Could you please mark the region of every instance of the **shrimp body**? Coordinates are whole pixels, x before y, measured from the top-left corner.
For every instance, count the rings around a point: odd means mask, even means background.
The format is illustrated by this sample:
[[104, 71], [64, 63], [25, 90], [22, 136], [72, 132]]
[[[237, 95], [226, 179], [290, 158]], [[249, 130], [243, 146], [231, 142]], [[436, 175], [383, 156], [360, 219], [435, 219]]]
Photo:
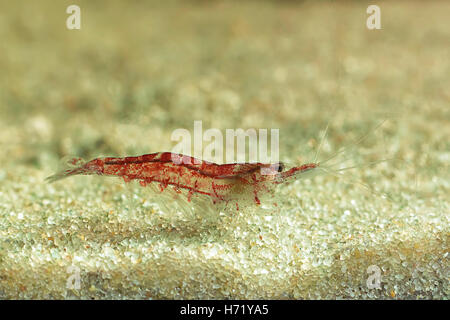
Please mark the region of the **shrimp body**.
[[318, 164], [307, 164], [284, 171], [284, 164], [245, 163], [217, 164], [197, 159], [189, 156], [167, 152], [163, 152], [131, 157], [118, 158], [114, 157], [97, 158], [75, 168], [64, 171], [48, 178], [49, 182], [73, 175], [87, 175], [91, 174], [122, 177], [125, 181], [138, 180], [142, 186], [152, 183], [159, 183], [162, 192], [167, 186], [172, 186], [177, 189], [188, 189], [188, 201], [194, 193], [201, 194], [211, 197], [214, 202], [236, 200], [250, 194], [256, 203], [260, 205], [259, 194], [270, 190], [270, 185], [277, 184], [285, 181], [289, 178], [310, 170], [316, 168]]

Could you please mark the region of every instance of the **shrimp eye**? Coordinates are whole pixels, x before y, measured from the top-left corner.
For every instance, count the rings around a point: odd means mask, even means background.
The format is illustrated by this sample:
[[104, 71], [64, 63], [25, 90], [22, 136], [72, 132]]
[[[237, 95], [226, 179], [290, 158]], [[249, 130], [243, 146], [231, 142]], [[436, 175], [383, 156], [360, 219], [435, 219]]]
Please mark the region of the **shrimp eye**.
[[278, 170], [276, 171], [280, 172], [284, 171], [285, 166], [284, 165], [282, 162], [279, 162], [278, 165]]

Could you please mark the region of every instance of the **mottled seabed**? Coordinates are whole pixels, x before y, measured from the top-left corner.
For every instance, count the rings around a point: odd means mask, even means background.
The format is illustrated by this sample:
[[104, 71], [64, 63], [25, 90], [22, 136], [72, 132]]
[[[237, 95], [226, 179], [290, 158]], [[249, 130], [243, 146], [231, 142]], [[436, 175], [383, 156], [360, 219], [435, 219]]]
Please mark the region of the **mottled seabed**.
[[[383, 30], [375, 33], [365, 29], [365, 3], [290, 2], [282, 4], [250, 2], [239, 6], [231, 2], [162, 4], [109, 2], [108, 7], [81, 1], [84, 16], [82, 31], [74, 33], [64, 29], [65, 5], [42, 1], [38, 3], [12, 2], [0, 13], [1, 63], [0, 88], [0, 298], [118, 299], [245, 298], [305, 299], [310, 298], [449, 299], [449, 99], [450, 75], [448, 4], [444, 2], [381, 2]], [[183, 210], [170, 194], [158, 194], [136, 185], [102, 177], [75, 177], [48, 185], [43, 180], [57, 170], [60, 159], [70, 154], [90, 159], [103, 155], [132, 155], [169, 150], [175, 145], [169, 138], [175, 128], [192, 129], [194, 120], [202, 120], [205, 128], [280, 128], [280, 159], [294, 165], [312, 160], [326, 125], [330, 122], [329, 136], [320, 155], [323, 159], [367, 132], [385, 117], [388, 121], [348, 154], [351, 163], [363, 163], [391, 157], [406, 159], [346, 171], [343, 178], [323, 174], [278, 188], [275, 198], [263, 205], [217, 210], [202, 199], [196, 199], [193, 211]], [[378, 289], [368, 287], [369, 266], [378, 266], [382, 280]], [[79, 275], [79, 289], [66, 287], [74, 279]], [[360, 183], [369, 185], [374, 190], [367, 191]]]

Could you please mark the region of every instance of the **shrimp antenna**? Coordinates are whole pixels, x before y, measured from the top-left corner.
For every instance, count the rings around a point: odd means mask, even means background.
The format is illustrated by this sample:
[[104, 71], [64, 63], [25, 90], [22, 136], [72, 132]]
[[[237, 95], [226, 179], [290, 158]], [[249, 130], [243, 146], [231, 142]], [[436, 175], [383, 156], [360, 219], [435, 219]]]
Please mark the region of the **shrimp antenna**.
[[340, 149], [333, 155], [325, 160], [320, 162], [320, 164], [323, 164], [331, 160], [337, 156], [350, 148], [353, 148], [361, 143], [368, 138], [369, 135], [383, 125], [387, 120], [387, 118], [380, 122], [380, 123], [367, 133], [362, 136], [354, 143], [349, 144], [345, 146]]
[[327, 124], [325, 131], [321, 139], [319, 146], [315, 155], [313, 163], [316, 163], [320, 152], [324, 141], [327, 135], [329, 126], [331, 119], [330, 119]]
[[[379, 163], [395, 160], [402, 160], [404, 159], [394, 158], [390, 158], [386, 159], [383, 159], [362, 164], [353, 166], [341, 168], [340, 169], [332, 170], [335, 172], [339, 172], [348, 170], [358, 168], [366, 167], [375, 165]], [[336, 163], [335, 165], [337, 165]], [[330, 166], [329, 168], [331, 168]]]
[[[401, 161], [412, 167], [413, 167], [411, 163], [407, 160], [401, 158], [393, 157], [394, 158], [382, 159], [380, 160], [358, 165], [353, 166], [349, 167], [345, 167], [340, 169], [332, 170], [331, 172], [332, 166], [328, 166], [328, 170], [327, 168], [321, 168], [324, 170], [329, 173], [335, 172], [333, 173], [335, 173], [353, 169], [358, 168], [376, 165], [376, 164], [389, 161]], [[417, 198], [418, 183], [418, 179], [417, 174], [414, 170], [414, 193]], [[391, 198], [389, 196], [385, 195], [389, 198]]]
[[328, 173], [338, 178], [339, 179], [341, 179], [348, 184], [354, 185], [358, 185], [363, 187], [373, 193], [378, 195], [382, 197], [386, 197], [388, 199], [392, 202], [394, 202], [393, 198], [391, 198], [388, 194], [381, 192], [381, 193], [375, 190], [370, 186], [364, 183], [355, 181], [351, 181], [347, 179], [343, 178], [342, 174], [337, 173], [333, 171], [331, 171], [325, 168], [321, 168], [321, 170], [323, 170]]

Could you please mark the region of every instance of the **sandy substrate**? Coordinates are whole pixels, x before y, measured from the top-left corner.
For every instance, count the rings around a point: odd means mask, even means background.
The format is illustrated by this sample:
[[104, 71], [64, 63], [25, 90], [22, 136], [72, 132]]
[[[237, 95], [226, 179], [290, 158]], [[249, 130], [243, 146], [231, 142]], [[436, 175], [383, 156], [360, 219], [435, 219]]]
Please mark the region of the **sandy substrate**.
[[[0, 71], [0, 298], [5, 299], [169, 299], [194, 298], [239, 299], [306, 299], [310, 298], [449, 299], [449, 100], [450, 74], [448, 4], [444, 2], [381, 2], [383, 31], [370, 31], [365, 28], [366, 4], [357, 2], [328, 5], [324, 2], [276, 4], [252, 2], [239, 6], [225, 1], [208, 4], [159, 4], [110, 2], [108, 7], [81, 1], [83, 23], [81, 31], [66, 31], [64, 5], [43, 1], [38, 4], [12, 2], [0, 14]], [[49, 184], [44, 179], [56, 171], [61, 158], [72, 155], [90, 159], [103, 155], [124, 156], [170, 150], [175, 144], [170, 136], [177, 127], [192, 130], [194, 120], [202, 120], [204, 128], [278, 128], [280, 132], [280, 158], [290, 166], [312, 161], [328, 122], [329, 130], [318, 160], [328, 158], [343, 146], [354, 146], [336, 157], [337, 168], [359, 164], [355, 170], [343, 171], [343, 177], [326, 174], [280, 186], [273, 197], [267, 197], [260, 207], [252, 204], [220, 210], [205, 199], [196, 197], [188, 211], [180, 207], [182, 194], [156, 192], [112, 178], [79, 176]], [[398, 159], [366, 167], [370, 162], [390, 158]], [[367, 139], [357, 145], [354, 141], [367, 133]], [[384, 119], [389, 119], [379, 129], [371, 130]]]

